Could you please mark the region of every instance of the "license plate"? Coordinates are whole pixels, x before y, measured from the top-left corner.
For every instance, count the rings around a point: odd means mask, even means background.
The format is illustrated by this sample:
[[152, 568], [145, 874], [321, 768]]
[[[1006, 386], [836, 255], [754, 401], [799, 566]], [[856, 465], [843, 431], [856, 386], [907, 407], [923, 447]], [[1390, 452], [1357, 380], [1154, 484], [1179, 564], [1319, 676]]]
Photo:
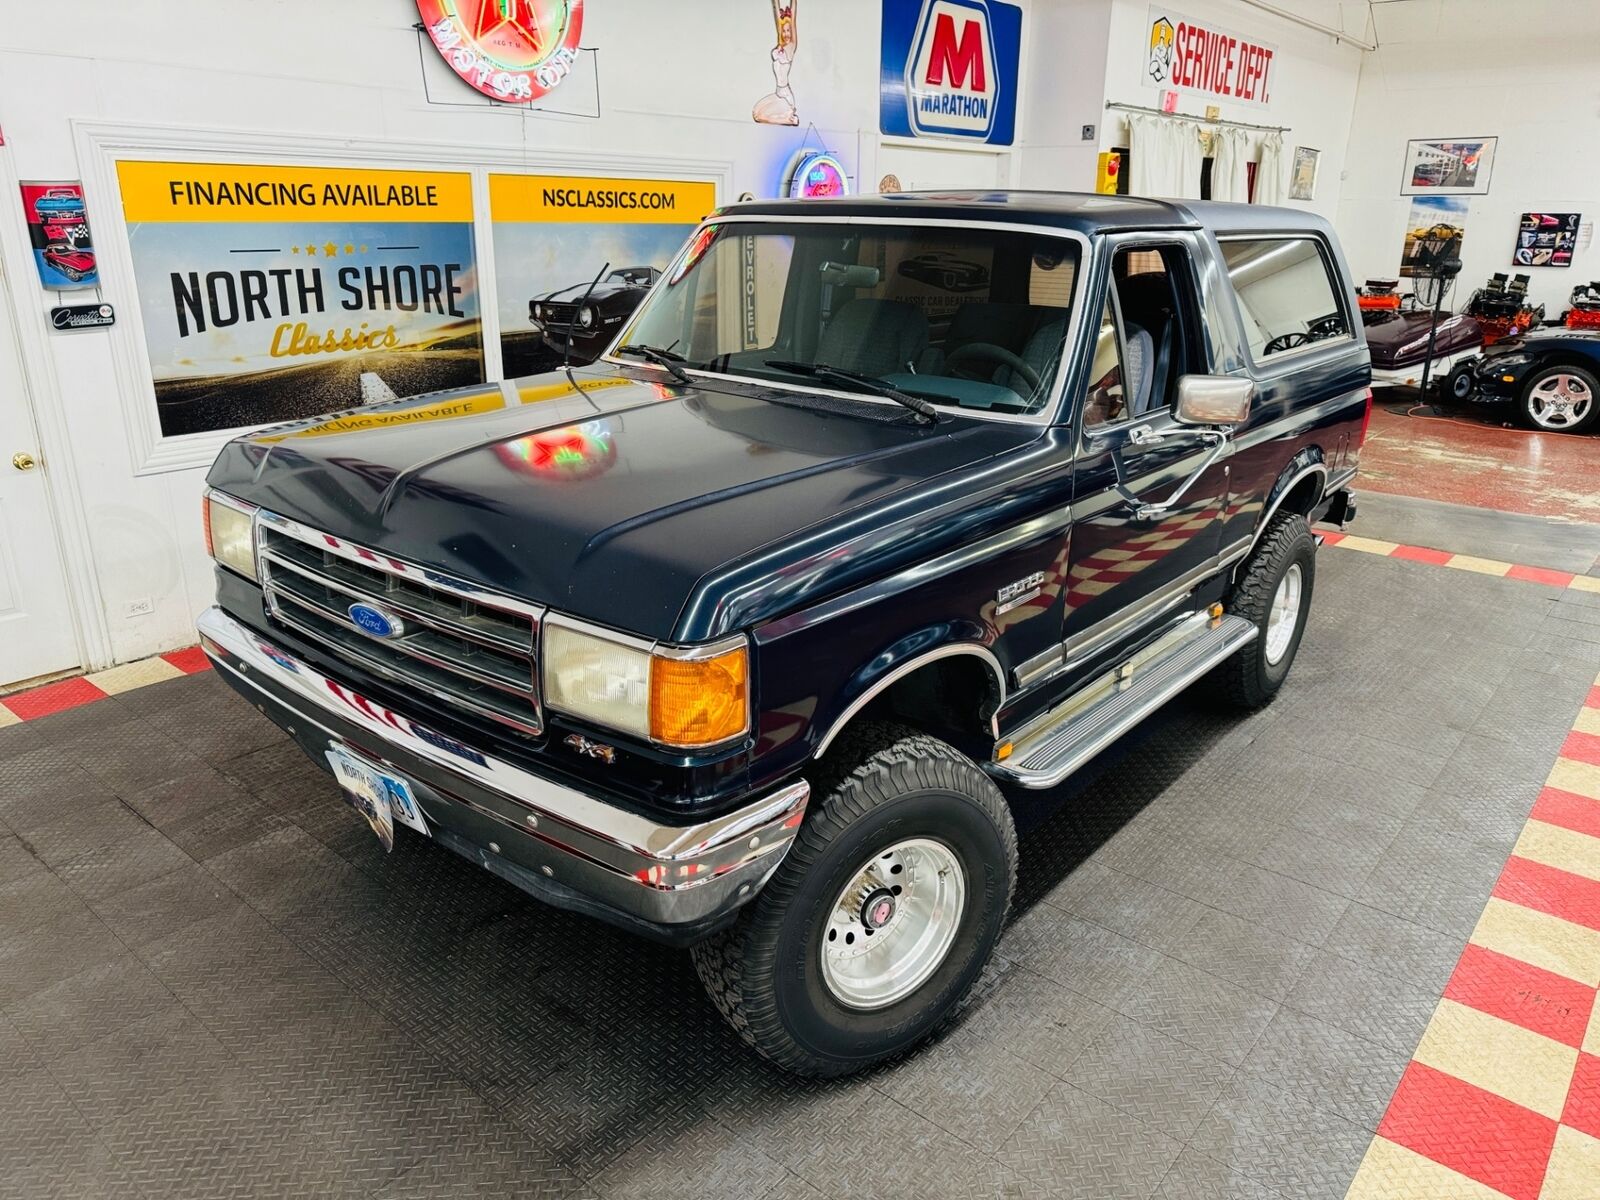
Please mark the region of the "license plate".
[[395, 821], [406, 825], [425, 835], [431, 835], [417, 805], [409, 784], [404, 780], [377, 767], [343, 748], [329, 748], [326, 757], [346, 800], [365, 817], [387, 852], [393, 850]]

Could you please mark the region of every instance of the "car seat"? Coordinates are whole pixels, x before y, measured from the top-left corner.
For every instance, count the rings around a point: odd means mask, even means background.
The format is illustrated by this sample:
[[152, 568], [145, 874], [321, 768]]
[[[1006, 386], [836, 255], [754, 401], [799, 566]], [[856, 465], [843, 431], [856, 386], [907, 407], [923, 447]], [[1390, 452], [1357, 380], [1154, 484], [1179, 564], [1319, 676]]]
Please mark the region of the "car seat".
[[1166, 404], [1175, 330], [1175, 310], [1171, 283], [1165, 273], [1147, 272], [1123, 278], [1116, 286], [1126, 325], [1128, 388], [1128, 416], [1141, 417]]
[[816, 361], [836, 368], [876, 376], [903, 371], [920, 360], [930, 341], [929, 322], [918, 309], [904, 302], [857, 297], [845, 303], [830, 319], [819, 340]]
[[[1039, 374], [1042, 386], [1049, 386], [1055, 362], [1065, 335], [1067, 322], [1064, 317], [1044, 321], [1028, 339], [1019, 356]], [[1034, 392], [1033, 385], [1012, 367], [1002, 365], [992, 378], [995, 383], [1008, 388], [1025, 398]]]

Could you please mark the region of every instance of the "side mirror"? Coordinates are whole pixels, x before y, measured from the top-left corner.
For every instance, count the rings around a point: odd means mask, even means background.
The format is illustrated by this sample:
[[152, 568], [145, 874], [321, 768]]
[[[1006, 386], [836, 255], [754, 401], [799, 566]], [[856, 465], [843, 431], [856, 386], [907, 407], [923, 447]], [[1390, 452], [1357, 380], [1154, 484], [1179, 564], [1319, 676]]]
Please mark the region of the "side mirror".
[[1177, 421], [1184, 424], [1208, 426], [1241, 424], [1249, 418], [1255, 388], [1252, 381], [1229, 376], [1191, 374], [1180, 377], [1178, 384], [1178, 400], [1175, 415]]

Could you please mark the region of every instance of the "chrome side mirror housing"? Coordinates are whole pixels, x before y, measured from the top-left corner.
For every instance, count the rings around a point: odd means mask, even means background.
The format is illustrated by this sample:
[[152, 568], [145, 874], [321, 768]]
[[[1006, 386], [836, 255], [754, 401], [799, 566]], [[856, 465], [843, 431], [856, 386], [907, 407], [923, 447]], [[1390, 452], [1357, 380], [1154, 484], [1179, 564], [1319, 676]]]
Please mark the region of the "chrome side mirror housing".
[[1178, 398], [1175, 415], [1177, 421], [1184, 424], [1203, 426], [1231, 426], [1243, 423], [1249, 417], [1255, 389], [1252, 380], [1220, 375], [1188, 374], [1178, 380]]

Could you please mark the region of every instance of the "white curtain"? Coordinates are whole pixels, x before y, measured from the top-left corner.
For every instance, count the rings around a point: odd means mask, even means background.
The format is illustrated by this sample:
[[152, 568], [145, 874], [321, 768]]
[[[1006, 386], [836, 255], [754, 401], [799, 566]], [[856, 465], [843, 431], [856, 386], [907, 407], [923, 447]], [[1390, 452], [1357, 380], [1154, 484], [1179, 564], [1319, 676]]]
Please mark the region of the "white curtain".
[[1129, 188], [1131, 194], [1149, 197], [1196, 198], [1200, 195], [1202, 152], [1198, 128], [1194, 123], [1161, 116], [1136, 114], [1128, 116], [1129, 148], [1132, 160]]
[[1248, 190], [1247, 155], [1248, 139], [1244, 130], [1230, 127], [1219, 127], [1212, 133], [1212, 149], [1213, 161], [1210, 192], [1213, 200], [1243, 203], [1249, 199]]
[[1283, 143], [1281, 133], [1269, 133], [1262, 140], [1257, 170], [1254, 203], [1272, 205], [1281, 204], [1283, 199]]

